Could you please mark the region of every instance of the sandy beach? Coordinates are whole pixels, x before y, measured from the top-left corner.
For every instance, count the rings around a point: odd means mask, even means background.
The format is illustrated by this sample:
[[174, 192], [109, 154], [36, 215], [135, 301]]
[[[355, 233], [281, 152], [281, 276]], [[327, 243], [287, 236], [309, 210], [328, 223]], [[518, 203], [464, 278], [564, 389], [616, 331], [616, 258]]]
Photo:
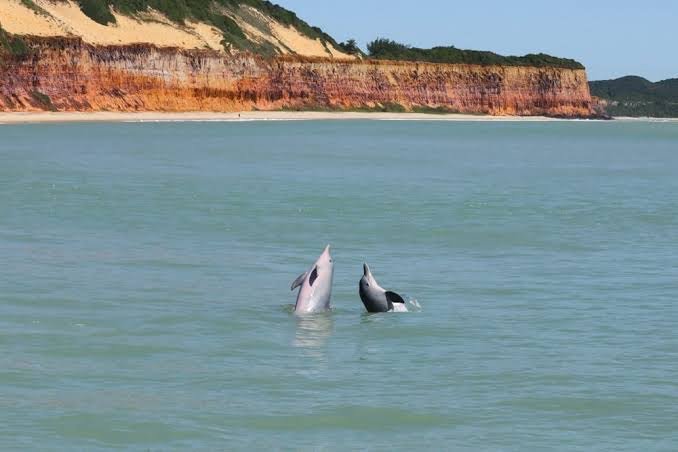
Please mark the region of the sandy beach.
[[559, 119], [545, 117], [489, 116], [458, 114], [383, 113], [375, 112], [287, 112], [276, 111], [269, 112], [256, 111], [250, 112], [217, 113], [213, 112], [183, 112], [179, 113], [147, 112], [132, 113], [126, 112], [0, 112], [0, 124], [79, 122], [158, 122], [193, 121], [256, 121], [331, 120], [398, 120], [455, 121], [527, 121], [531, 122], [548, 121], [558, 121]]
[[[565, 121], [598, 122], [605, 120], [575, 119], [564, 119], [539, 116], [502, 116], [455, 114], [390, 113], [383, 112], [319, 112], [309, 111], [301, 112], [279, 111], [250, 111], [225, 113], [213, 112], [0, 112], [0, 124], [43, 123], [84, 122], [194, 122], [247, 121], [298, 121], [321, 120], [339, 120], [444, 121], [510, 122], [542, 122]], [[678, 122], [678, 118], [618, 117], [613, 121], [644, 122]]]

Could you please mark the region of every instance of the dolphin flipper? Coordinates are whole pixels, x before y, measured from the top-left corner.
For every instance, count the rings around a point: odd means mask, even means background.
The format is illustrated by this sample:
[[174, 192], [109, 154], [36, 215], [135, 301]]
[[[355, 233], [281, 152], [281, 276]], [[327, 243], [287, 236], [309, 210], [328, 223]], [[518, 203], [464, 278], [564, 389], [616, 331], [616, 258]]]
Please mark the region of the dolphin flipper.
[[394, 292], [390, 291], [385, 291], [385, 295], [388, 306], [388, 312], [408, 312], [404, 299], [398, 294]]
[[291, 291], [294, 291], [296, 288], [301, 286], [305, 280], [308, 274], [308, 270], [297, 277], [294, 282], [293, 282], [291, 287]]
[[394, 292], [390, 291], [386, 291], [385, 293], [386, 297], [390, 304], [391, 303], [398, 303], [405, 304], [405, 300], [398, 294]]

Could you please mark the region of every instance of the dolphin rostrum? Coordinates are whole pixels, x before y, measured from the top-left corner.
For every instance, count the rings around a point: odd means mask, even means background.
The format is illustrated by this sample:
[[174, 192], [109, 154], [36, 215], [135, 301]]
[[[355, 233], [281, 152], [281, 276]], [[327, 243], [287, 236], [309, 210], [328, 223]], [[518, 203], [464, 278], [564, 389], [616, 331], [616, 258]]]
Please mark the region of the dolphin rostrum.
[[364, 274], [359, 283], [359, 291], [360, 297], [368, 312], [372, 313], [385, 312], [407, 312], [408, 310], [404, 300], [400, 295], [394, 292], [383, 289], [376, 281], [371, 272], [367, 263], [363, 264]]
[[300, 287], [295, 307], [295, 313], [301, 315], [326, 311], [330, 309], [330, 302], [333, 278], [334, 264], [330, 252], [330, 244], [325, 249], [313, 266], [306, 272], [302, 274], [292, 283], [291, 290]]

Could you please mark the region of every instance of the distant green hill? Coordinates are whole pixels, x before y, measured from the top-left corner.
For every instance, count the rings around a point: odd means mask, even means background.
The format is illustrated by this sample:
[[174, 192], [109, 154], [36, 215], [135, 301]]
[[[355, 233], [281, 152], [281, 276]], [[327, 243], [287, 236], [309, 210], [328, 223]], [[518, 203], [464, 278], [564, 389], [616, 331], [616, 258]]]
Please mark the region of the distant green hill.
[[637, 76], [628, 76], [613, 80], [597, 81], [590, 82], [591, 94], [608, 102], [607, 113], [613, 116], [626, 116], [639, 117], [643, 116], [658, 117], [678, 117], [678, 78], [666, 80], [654, 83]]

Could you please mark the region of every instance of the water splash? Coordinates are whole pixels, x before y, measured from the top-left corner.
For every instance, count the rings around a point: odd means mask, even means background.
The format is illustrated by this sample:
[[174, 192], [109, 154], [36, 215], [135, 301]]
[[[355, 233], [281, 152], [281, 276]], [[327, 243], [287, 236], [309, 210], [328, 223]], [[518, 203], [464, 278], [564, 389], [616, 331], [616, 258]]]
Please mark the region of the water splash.
[[418, 301], [417, 299], [413, 298], [407, 300], [408, 308], [411, 312], [421, 312], [423, 309], [421, 305]]

